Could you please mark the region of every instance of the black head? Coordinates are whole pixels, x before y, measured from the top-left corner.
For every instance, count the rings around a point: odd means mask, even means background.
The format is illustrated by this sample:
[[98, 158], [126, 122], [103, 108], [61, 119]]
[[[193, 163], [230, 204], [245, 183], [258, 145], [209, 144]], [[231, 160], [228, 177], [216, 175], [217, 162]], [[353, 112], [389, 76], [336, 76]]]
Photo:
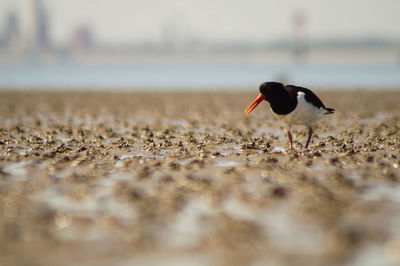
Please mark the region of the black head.
[[282, 94], [285, 94], [286, 92], [283, 84], [278, 82], [265, 82], [261, 84], [259, 89], [261, 94], [262, 94], [265, 96], [265, 100], [269, 101], [271, 99], [279, 97], [282, 97]]
[[261, 93], [266, 96], [268, 94], [269, 94], [274, 91], [284, 89], [284, 85], [282, 83], [276, 82], [265, 82], [261, 84], [259, 88], [260, 92]]
[[269, 102], [278, 100], [283, 99], [286, 95], [287, 97], [287, 93], [282, 83], [274, 82], [265, 82], [260, 85], [260, 95], [248, 106], [244, 112], [247, 115], [251, 113], [261, 102], [265, 100]]

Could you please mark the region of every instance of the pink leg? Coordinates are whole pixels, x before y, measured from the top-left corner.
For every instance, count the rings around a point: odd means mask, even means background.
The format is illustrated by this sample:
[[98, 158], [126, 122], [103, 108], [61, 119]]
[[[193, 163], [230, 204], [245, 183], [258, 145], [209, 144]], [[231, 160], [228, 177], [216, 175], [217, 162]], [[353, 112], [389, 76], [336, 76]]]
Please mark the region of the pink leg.
[[290, 150], [293, 150], [292, 135], [289, 129], [288, 134], [288, 138], [289, 142]]
[[309, 125], [308, 137], [307, 142], [305, 148], [307, 149], [309, 145], [312, 135], [313, 135], [313, 131], [311, 127]]

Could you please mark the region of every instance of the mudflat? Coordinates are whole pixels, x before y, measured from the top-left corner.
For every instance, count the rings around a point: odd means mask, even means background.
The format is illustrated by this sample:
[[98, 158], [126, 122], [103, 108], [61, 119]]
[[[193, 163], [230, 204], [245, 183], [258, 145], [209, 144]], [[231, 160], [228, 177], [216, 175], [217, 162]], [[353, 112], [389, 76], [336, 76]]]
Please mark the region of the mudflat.
[[315, 135], [308, 150], [304, 149], [307, 128], [294, 127], [294, 151], [289, 151], [285, 129], [269, 109], [268, 103], [263, 103], [247, 118], [242, 112], [259, 92], [255, 92], [131, 93], [84, 92], [0, 92], [0, 265], [400, 265], [400, 92], [330, 91], [315, 91], [327, 107], [335, 108], [337, 113], [323, 117], [314, 128]]

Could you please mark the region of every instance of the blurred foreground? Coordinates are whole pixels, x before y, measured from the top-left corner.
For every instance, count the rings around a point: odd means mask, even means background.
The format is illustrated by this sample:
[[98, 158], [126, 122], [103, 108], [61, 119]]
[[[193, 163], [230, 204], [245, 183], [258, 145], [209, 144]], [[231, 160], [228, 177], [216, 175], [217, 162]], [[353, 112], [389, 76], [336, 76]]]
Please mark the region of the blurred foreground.
[[252, 93], [31, 93], [0, 92], [0, 247], [0, 265], [324, 265], [400, 265], [400, 154], [400, 92], [317, 92], [326, 105], [336, 109], [337, 113], [318, 122], [310, 150], [303, 150], [307, 131], [300, 127], [294, 131], [295, 151], [288, 153], [285, 131], [264, 104], [247, 118], [241, 113], [256, 95]]

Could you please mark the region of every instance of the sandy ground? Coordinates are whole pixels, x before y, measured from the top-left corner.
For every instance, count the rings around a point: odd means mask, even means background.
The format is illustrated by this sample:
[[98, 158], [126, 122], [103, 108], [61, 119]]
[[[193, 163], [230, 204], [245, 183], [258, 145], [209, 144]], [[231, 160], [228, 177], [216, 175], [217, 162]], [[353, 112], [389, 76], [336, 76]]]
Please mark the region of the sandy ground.
[[400, 265], [400, 92], [318, 92], [325, 105], [337, 109], [336, 114], [324, 117], [317, 123], [310, 150], [305, 150], [306, 128], [294, 128], [294, 150], [289, 152], [284, 128], [270, 111], [267, 103], [263, 103], [247, 118], [242, 111], [259, 94], [256, 89], [253, 93], [18, 93], [0, 92], [0, 265], [266, 265]]

